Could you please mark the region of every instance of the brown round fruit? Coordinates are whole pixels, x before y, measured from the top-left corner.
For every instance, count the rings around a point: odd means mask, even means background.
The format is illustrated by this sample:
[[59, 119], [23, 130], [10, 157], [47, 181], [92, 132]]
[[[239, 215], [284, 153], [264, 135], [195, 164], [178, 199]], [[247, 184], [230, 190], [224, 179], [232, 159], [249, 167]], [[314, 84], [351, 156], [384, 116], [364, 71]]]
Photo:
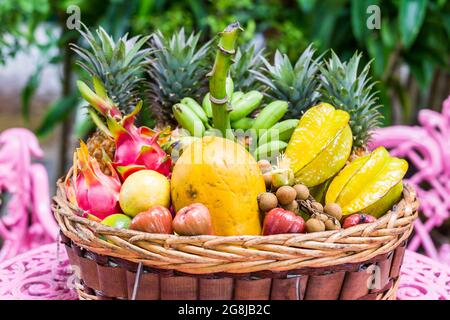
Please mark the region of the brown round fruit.
[[271, 172], [266, 172], [268, 173], [264, 173], [263, 176], [266, 187], [266, 188], [270, 188], [272, 183], [272, 177]]
[[331, 219], [328, 219], [328, 220], [324, 222], [326, 230], [339, 230], [341, 227], [339, 222], [333, 223], [335, 222]]
[[328, 216], [325, 214], [316, 214], [314, 218], [316, 218], [324, 222], [328, 220], [329, 220], [329, 216]]
[[342, 218], [342, 210], [340, 206], [338, 204], [334, 203], [327, 203], [324, 208], [324, 212], [334, 217], [339, 220]]
[[286, 210], [290, 211], [294, 213], [298, 213], [299, 211], [299, 206], [297, 201], [295, 200], [292, 201], [292, 202], [287, 205], [283, 205], [282, 207]]
[[294, 188], [289, 186], [281, 186], [276, 192], [276, 196], [281, 205], [287, 205], [293, 202], [296, 198], [297, 193], [296, 192]]
[[321, 220], [313, 218], [312, 218], [307, 221], [306, 222], [305, 226], [308, 233], [314, 232], [318, 232], [325, 231], [325, 224]]
[[261, 211], [266, 212], [278, 206], [278, 200], [277, 198], [274, 194], [269, 192], [264, 192], [266, 193], [261, 193], [258, 197], [258, 201], [259, 207]]
[[308, 198], [310, 194], [309, 190], [305, 185], [301, 184], [295, 184], [293, 188], [295, 189], [297, 197], [297, 200], [304, 200], [308, 199]]
[[312, 208], [318, 211], [323, 212], [323, 207], [321, 203], [317, 202], [312, 202], [311, 205]]
[[262, 159], [257, 162], [260, 169], [263, 174], [270, 172], [272, 170], [272, 166], [270, 162], [268, 160], [264, 159]]

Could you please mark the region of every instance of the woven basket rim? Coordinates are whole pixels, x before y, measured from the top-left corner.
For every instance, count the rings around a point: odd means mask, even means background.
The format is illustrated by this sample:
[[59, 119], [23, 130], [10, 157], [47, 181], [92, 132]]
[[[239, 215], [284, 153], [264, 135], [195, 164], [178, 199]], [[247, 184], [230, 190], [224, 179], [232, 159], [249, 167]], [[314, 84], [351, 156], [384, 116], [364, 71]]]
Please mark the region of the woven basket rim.
[[375, 222], [358, 225], [345, 229], [303, 234], [293, 234], [238, 236], [183, 236], [163, 234], [152, 234], [138, 231], [116, 229], [77, 215], [82, 211], [73, 206], [67, 199], [63, 181], [60, 179], [57, 184], [57, 191], [52, 208], [56, 219], [64, 235], [81, 247], [97, 254], [120, 258], [137, 263], [141, 262], [148, 267], [163, 269], [171, 269], [187, 273], [204, 274], [219, 272], [244, 273], [268, 270], [275, 271], [282, 271], [306, 268], [329, 267], [343, 264], [363, 262], [393, 250], [401, 243], [408, 238], [413, 229], [413, 222], [417, 218], [419, 203], [414, 189], [411, 185], [404, 183], [403, 197], [393, 208]]

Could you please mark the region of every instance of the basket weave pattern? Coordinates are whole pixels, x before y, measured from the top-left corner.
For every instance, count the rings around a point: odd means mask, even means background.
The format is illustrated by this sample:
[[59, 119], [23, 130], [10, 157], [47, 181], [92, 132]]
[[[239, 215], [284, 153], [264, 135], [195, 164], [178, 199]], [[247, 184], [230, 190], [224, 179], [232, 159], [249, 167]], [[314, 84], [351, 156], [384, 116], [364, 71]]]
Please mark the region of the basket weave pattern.
[[[161, 275], [171, 280], [169, 287], [178, 286], [192, 289], [194, 280], [196, 289], [204, 277], [217, 279], [232, 279], [234, 291], [229, 298], [259, 298], [254, 294], [263, 291], [264, 286], [268, 287], [268, 298], [273, 298], [274, 286], [281, 286], [278, 291], [285, 292], [290, 287], [274, 279], [290, 280], [292, 276], [297, 282], [309, 277], [308, 285], [303, 284], [304, 289], [313, 288], [322, 294], [317, 298], [335, 299], [340, 298], [365, 298], [372, 293], [373, 298], [380, 299], [395, 298], [395, 289], [398, 282], [398, 271], [402, 262], [405, 242], [412, 232], [414, 220], [417, 216], [418, 202], [414, 189], [406, 184], [401, 201], [388, 213], [373, 223], [359, 225], [346, 229], [305, 234], [289, 234], [265, 236], [197, 236], [185, 237], [173, 235], [153, 234], [130, 230], [120, 230], [80, 217], [79, 210], [67, 201], [63, 184], [59, 182], [53, 210], [62, 232], [67, 239], [66, 244], [72, 262], [79, 265], [81, 261], [91, 263], [93, 268], [100, 274], [106, 270], [116, 272], [120, 269], [124, 272], [121, 278], [133, 276], [137, 263], [142, 263], [146, 268], [146, 276], [158, 274], [159, 299], [164, 298]], [[370, 263], [378, 265], [384, 274], [382, 289], [372, 292], [366, 292], [367, 272], [360, 272]], [[88, 293], [90, 289], [105, 293], [97, 280], [97, 288], [90, 287], [82, 275], [86, 290], [79, 297], [93, 298], [99, 295]], [[353, 273], [360, 284], [364, 283], [364, 287], [356, 295], [350, 278]], [[120, 296], [112, 292], [103, 296], [128, 298], [124, 288]], [[325, 293], [334, 285], [338, 293], [327, 297]], [[249, 286], [250, 280], [260, 281], [256, 287]], [[236, 292], [248, 292], [241, 297], [236, 297]], [[197, 289], [193, 298], [202, 298]], [[346, 296], [346, 285], [352, 294]], [[187, 298], [186, 294], [177, 297]], [[124, 261], [130, 264], [124, 267]], [[166, 298], [178, 298], [168, 295]], [[235, 286], [242, 286], [239, 291]], [[241, 285], [239, 278], [244, 279]], [[175, 279], [182, 280], [174, 283]]]

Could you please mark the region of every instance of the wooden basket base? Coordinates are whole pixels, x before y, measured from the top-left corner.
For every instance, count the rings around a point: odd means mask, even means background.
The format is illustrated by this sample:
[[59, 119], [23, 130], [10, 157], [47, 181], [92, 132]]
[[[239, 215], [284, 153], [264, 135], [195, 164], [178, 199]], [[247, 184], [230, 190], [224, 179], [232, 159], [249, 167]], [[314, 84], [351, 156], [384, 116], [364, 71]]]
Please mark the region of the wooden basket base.
[[[399, 278], [400, 269], [403, 259], [406, 243], [403, 243], [393, 251], [362, 263], [342, 265], [324, 268], [307, 268], [275, 273], [270, 271], [240, 274], [221, 273], [202, 275], [194, 275], [181, 273], [173, 270], [165, 270], [144, 267], [137, 285], [136, 299], [141, 300], [350, 300], [363, 299], [367, 300], [394, 299]], [[70, 262], [75, 270], [79, 272], [78, 292], [80, 299], [90, 300], [131, 299], [135, 285], [137, 264], [125, 260], [96, 254], [79, 247], [69, 239], [63, 236], [63, 242], [66, 247]]]

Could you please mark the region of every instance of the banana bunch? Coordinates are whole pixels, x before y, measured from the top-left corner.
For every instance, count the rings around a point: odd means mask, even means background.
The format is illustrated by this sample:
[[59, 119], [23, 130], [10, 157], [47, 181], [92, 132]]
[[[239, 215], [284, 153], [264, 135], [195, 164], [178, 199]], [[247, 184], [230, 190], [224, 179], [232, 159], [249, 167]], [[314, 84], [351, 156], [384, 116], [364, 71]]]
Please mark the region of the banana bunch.
[[[231, 127], [237, 135], [240, 142], [239, 136], [246, 138], [244, 145], [251, 151], [257, 159], [270, 158], [277, 155], [287, 147], [287, 143], [298, 124], [299, 119], [290, 119], [279, 122], [285, 114], [288, 108], [288, 102], [279, 100], [268, 103], [265, 107], [261, 107], [263, 96], [261, 92], [254, 90], [245, 93], [240, 91], [233, 92], [233, 83], [231, 78], [227, 78], [226, 85], [227, 94], [230, 98], [229, 103], [229, 116]], [[194, 137], [199, 137], [218, 134], [212, 123], [213, 114], [209, 92], [204, 97], [201, 105], [196, 101], [189, 97], [185, 97], [178, 103], [173, 106], [173, 113], [178, 123]], [[251, 143], [248, 142], [250, 136]]]

